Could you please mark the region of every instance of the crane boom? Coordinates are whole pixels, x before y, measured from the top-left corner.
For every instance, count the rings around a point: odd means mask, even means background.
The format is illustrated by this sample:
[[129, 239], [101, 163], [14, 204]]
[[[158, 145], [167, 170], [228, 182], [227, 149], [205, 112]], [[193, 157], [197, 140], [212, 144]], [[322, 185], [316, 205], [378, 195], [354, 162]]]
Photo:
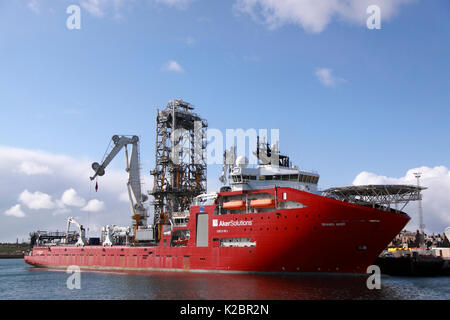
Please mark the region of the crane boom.
[[66, 236], [67, 238], [69, 234], [70, 224], [72, 223], [76, 225], [77, 225], [79, 232], [79, 236], [77, 241], [76, 246], [84, 246], [86, 245], [85, 232], [85, 228], [78, 222], [72, 217], [69, 217], [67, 221], [67, 231]]
[[[147, 226], [147, 210], [143, 203], [149, 198], [145, 195], [141, 193], [141, 188], [139, 154], [139, 137], [135, 136], [134, 137], [113, 135], [112, 140], [114, 143], [114, 147], [105, 158], [102, 164], [95, 162], [92, 164], [92, 168], [96, 173], [89, 179], [93, 180], [98, 176], [104, 176], [106, 168], [119, 152], [125, 147], [126, 169], [129, 175], [127, 186], [132, 212], [133, 224], [137, 230], [137, 226]], [[127, 146], [132, 145], [131, 154], [129, 158]]]

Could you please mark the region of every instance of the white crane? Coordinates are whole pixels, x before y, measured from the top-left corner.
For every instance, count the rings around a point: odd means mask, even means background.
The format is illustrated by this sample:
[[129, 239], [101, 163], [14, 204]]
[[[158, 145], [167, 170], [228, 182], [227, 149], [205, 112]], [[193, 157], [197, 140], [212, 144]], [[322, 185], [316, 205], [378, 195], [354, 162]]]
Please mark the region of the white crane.
[[[122, 237], [126, 239], [126, 241], [128, 241], [128, 237], [130, 233], [130, 227], [121, 227], [113, 225], [111, 226], [107, 225], [102, 228], [103, 242], [103, 246], [111, 246], [115, 243], [114, 238], [117, 237]], [[126, 245], [128, 245], [128, 242], [126, 242]]]
[[68, 241], [68, 238], [70, 226], [71, 222], [72, 223], [78, 226], [79, 231], [78, 242], [77, 240], [76, 246], [84, 246], [86, 245], [85, 232], [85, 228], [78, 222], [72, 217], [69, 217], [67, 221], [67, 226], [66, 241]]
[[[126, 166], [126, 170], [129, 174], [129, 178], [127, 184], [127, 186], [132, 213], [133, 225], [136, 231], [139, 226], [147, 227], [147, 217], [148, 219], [147, 209], [143, 203], [149, 198], [145, 195], [141, 193], [141, 188], [139, 154], [139, 137], [135, 136], [130, 137], [128, 136], [122, 136], [114, 135], [112, 139], [114, 146], [101, 165], [96, 162], [92, 164], [92, 167], [95, 172], [94, 176], [89, 179], [93, 180], [98, 176], [104, 176], [106, 168], [109, 164], [120, 151], [120, 150], [125, 147]], [[127, 146], [132, 144], [132, 148], [130, 158], [128, 155], [128, 151]]]
[[445, 235], [450, 242], [450, 227], [447, 227], [444, 232]]

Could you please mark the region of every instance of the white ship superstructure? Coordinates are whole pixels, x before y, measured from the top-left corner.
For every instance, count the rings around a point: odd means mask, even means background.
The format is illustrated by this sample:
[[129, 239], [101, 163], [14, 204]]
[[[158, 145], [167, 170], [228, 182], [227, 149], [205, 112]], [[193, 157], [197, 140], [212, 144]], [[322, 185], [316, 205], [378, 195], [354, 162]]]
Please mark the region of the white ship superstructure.
[[[270, 147], [267, 143], [259, 143], [259, 137], [258, 140], [256, 155], [260, 163], [253, 167], [249, 167], [247, 159], [243, 156], [235, 157], [235, 149], [233, 148], [225, 154], [225, 158], [228, 158], [233, 164], [229, 166], [229, 183], [232, 191], [251, 190], [263, 189], [277, 187], [288, 187], [308, 192], [317, 193], [320, 175], [316, 172], [300, 170], [297, 166], [290, 164], [289, 157], [280, 154], [275, 146]], [[227, 171], [227, 167], [225, 164], [222, 175], [221, 181], [226, 182], [225, 175]], [[277, 154], [275, 163], [270, 157], [273, 153]]]

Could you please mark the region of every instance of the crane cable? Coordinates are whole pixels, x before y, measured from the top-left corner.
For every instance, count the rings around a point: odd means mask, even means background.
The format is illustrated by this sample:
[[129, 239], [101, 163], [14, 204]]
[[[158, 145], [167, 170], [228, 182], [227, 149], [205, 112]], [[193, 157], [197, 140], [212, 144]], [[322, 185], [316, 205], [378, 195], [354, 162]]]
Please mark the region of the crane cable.
[[[103, 163], [106, 157], [111, 145], [112, 139], [111, 139], [106, 149], [102, 158], [101, 163]], [[95, 180], [95, 190], [97, 193], [98, 189], [98, 175]], [[90, 183], [90, 198], [91, 196], [91, 191], [92, 193], [91, 187], [92, 189], [92, 183]]]
[[[87, 211], [88, 215], [86, 233], [86, 237], [89, 238], [89, 232], [90, 228], [89, 230], [90, 220], [90, 213], [91, 212]], [[92, 183], [90, 180], [89, 187], [89, 193], [88, 204], [91, 201], [92, 197], [91, 190], [92, 192]]]
[[102, 164], [105, 159], [111, 144], [112, 140], [113, 139], [111, 139], [106, 149], [101, 162], [102, 162]]
[[[89, 195], [88, 204], [92, 199], [92, 181], [89, 181]], [[111, 139], [106, 149], [101, 162], [102, 162], [102, 164], [105, 159], [111, 144], [111, 140], [112, 141]], [[89, 231], [90, 215], [90, 211], [88, 211], [88, 214], [87, 235], [88, 237]], [[96, 193], [98, 189], [98, 177], [97, 175], [95, 182], [96, 183], [95, 187]]]

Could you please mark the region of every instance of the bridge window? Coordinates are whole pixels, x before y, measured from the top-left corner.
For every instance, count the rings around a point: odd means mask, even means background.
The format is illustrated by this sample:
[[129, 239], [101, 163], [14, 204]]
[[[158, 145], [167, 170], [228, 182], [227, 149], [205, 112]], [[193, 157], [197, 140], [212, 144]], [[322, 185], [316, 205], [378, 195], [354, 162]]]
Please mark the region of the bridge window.
[[240, 183], [238, 182], [242, 182], [242, 176], [240, 175], [233, 175], [232, 178], [233, 182]]
[[298, 181], [299, 177], [299, 175], [297, 174], [293, 175], [290, 175], [290, 181]]

